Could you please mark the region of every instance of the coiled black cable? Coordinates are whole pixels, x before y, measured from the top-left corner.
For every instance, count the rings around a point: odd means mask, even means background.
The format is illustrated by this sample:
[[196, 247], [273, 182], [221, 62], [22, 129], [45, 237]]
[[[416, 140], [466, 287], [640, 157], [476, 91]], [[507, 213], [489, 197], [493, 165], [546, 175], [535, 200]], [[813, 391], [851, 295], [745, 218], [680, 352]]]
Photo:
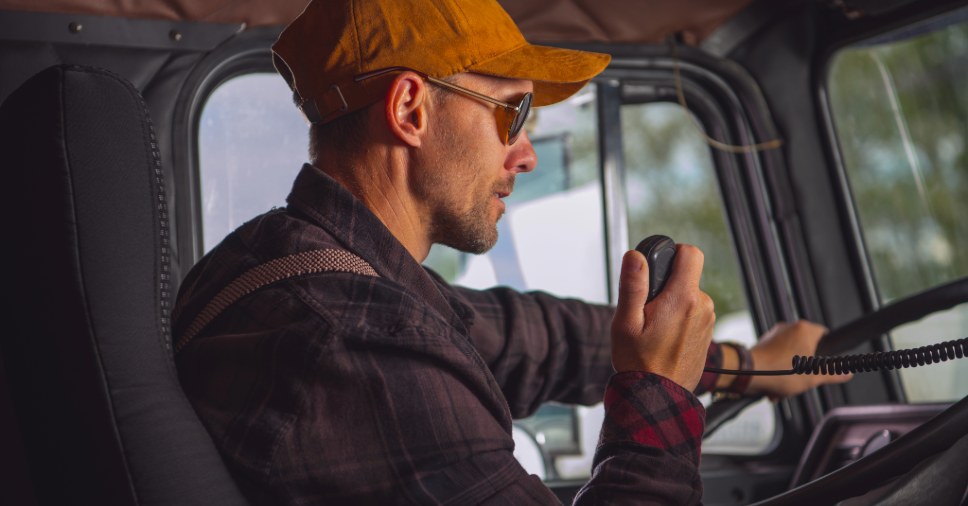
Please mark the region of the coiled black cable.
[[821, 356], [794, 356], [792, 361], [794, 374], [816, 374], [835, 375], [875, 371], [883, 369], [887, 370], [919, 366], [961, 358], [968, 354], [968, 337], [959, 340], [949, 341], [913, 349], [829, 357]]
[[791, 370], [731, 370], [708, 367], [704, 371], [724, 374], [745, 375], [777, 375], [810, 374], [837, 375], [914, 367], [968, 357], [968, 337], [960, 339], [912, 349], [839, 356], [793, 356]]

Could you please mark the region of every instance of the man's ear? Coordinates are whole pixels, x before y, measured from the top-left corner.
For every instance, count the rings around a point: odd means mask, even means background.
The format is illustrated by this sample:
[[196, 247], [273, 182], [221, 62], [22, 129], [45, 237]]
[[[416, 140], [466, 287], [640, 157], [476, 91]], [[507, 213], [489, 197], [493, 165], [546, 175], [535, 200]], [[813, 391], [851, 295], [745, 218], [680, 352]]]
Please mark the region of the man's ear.
[[395, 78], [389, 88], [385, 102], [385, 117], [389, 129], [399, 140], [413, 147], [420, 147], [424, 136], [427, 130], [427, 108], [429, 96], [429, 90], [427, 84], [422, 77], [412, 72], [404, 72]]

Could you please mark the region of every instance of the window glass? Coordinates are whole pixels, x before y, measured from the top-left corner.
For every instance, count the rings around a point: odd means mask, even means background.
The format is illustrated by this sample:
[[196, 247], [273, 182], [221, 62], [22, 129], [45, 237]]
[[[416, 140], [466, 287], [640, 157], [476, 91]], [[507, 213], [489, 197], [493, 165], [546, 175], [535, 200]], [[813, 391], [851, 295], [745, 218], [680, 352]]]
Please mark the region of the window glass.
[[[968, 275], [968, 119], [968, 9], [963, 9], [907, 29], [840, 49], [831, 60], [827, 86], [836, 133], [875, 282], [883, 304]], [[911, 402], [955, 400], [968, 394], [968, 360], [958, 360], [931, 366], [900, 370], [903, 386]], [[918, 347], [968, 336], [968, 303], [898, 329], [891, 336], [895, 349]]]
[[[652, 234], [665, 234], [677, 242], [697, 245], [704, 253], [705, 260], [701, 287], [714, 300], [717, 316], [713, 340], [738, 342], [750, 347], [757, 341], [754, 326], [748, 310], [738, 262], [728, 229], [710, 151], [697, 124], [686, 110], [677, 104], [659, 102], [622, 106], [621, 121], [625, 166], [625, 187], [628, 210], [629, 237], [633, 244]], [[775, 413], [770, 403], [764, 400], [753, 405], [703, 442], [703, 453], [757, 454], [767, 450], [774, 439]], [[707, 394], [700, 399], [708, 405], [711, 397]]]
[[253, 73], [233, 78], [222, 84], [211, 94], [202, 110], [198, 138], [203, 237], [203, 251], [208, 251], [242, 223], [274, 207], [283, 206], [296, 174], [308, 157], [308, 125], [291, 100], [292, 93], [282, 78], [274, 73]]

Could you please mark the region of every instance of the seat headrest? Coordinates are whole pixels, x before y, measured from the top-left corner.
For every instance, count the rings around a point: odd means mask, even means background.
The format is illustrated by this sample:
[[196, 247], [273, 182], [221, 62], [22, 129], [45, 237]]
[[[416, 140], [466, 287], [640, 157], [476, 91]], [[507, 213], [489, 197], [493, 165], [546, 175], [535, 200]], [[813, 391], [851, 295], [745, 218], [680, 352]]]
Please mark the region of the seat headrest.
[[0, 155], [5, 171], [4, 198], [16, 211], [4, 217], [13, 258], [11, 284], [6, 287], [14, 309], [11, 328], [0, 340], [8, 378], [40, 503], [52, 504], [244, 504], [209, 437], [180, 389], [172, 360], [169, 321], [171, 291], [167, 202], [159, 155], [147, 108], [137, 89], [107, 70], [65, 65], [48, 68], [23, 84], [0, 106]]

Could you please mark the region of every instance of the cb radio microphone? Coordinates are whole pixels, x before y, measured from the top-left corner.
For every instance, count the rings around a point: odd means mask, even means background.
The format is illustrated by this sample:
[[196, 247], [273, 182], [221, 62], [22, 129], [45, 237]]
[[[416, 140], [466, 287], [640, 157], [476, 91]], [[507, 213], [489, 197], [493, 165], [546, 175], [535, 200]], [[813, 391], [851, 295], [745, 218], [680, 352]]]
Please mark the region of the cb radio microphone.
[[663, 288], [671, 270], [676, 251], [676, 243], [670, 238], [663, 235], [652, 235], [642, 240], [635, 249], [644, 255], [649, 267], [649, 291], [647, 302], [653, 300]]

